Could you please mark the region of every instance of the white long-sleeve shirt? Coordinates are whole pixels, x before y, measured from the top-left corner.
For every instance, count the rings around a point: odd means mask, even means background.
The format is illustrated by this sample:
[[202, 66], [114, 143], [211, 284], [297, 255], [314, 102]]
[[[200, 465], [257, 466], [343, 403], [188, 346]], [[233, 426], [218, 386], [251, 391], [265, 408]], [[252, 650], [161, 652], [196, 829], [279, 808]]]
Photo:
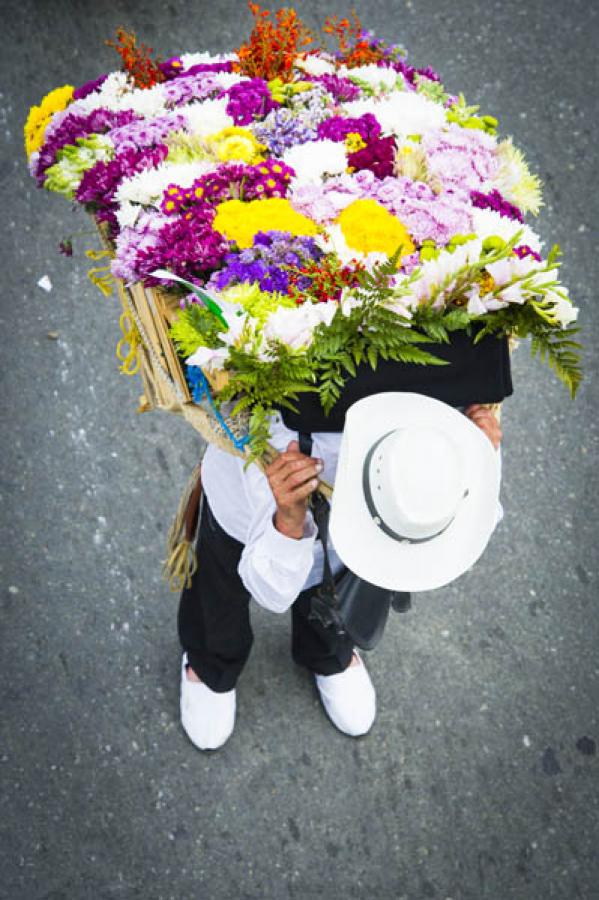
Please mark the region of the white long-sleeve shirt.
[[[244, 469], [244, 461], [209, 444], [202, 463], [202, 483], [210, 507], [220, 526], [232, 537], [244, 544], [238, 570], [245, 587], [260, 605], [274, 612], [285, 612], [303, 589], [319, 584], [323, 575], [323, 551], [311, 513], [307, 514], [303, 537], [299, 539], [290, 538], [277, 531], [273, 522], [276, 504], [266, 476], [253, 464]], [[342, 433], [314, 432], [312, 436], [313, 442], [312, 456], [322, 459], [324, 466], [321, 478], [330, 484], [334, 484]], [[271, 421], [271, 445], [278, 451], [284, 451], [291, 440], [298, 440], [298, 434], [285, 426], [280, 415], [276, 414]], [[343, 566], [329, 537], [329, 554], [333, 572], [337, 573]], [[497, 523], [504, 513], [498, 504]]]

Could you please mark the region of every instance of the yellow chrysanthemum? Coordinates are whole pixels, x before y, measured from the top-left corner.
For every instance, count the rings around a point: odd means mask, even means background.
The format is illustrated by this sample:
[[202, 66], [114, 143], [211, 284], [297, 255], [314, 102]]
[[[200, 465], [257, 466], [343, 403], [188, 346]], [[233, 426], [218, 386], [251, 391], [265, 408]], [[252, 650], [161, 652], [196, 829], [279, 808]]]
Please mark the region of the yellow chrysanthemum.
[[264, 160], [264, 153], [266, 146], [260, 143], [248, 129], [236, 126], [232, 126], [223, 129], [219, 132], [207, 138], [207, 143], [219, 160], [224, 162], [233, 160], [240, 161], [250, 164], [254, 164]]
[[315, 235], [318, 229], [315, 223], [305, 216], [295, 211], [287, 200], [280, 198], [266, 198], [268, 199], [245, 202], [236, 199], [225, 201], [218, 205], [213, 223], [213, 228], [235, 242], [241, 248], [247, 248], [252, 245], [255, 234], [260, 231], [279, 230], [289, 232], [294, 235]]
[[52, 117], [55, 113], [64, 109], [72, 101], [74, 89], [70, 84], [55, 89], [45, 96], [40, 105], [31, 107], [24, 129], [25, 147], [28, 158], [42, 146], [46, 129]]
[[401, 256], [411, 254], [415, 249], [408, 231], [401, 221], [373, 199], [358, 199], [349, 204], [339, 215], [337, 221], [340, 226], [347, 245], [360, 253], [381, 252], [391, 256], [401, 244]]

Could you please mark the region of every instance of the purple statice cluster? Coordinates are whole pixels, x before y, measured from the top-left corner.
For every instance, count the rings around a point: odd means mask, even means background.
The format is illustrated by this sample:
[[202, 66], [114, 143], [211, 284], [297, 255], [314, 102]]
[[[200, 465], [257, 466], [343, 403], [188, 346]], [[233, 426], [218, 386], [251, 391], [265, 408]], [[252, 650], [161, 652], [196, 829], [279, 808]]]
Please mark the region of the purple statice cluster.
[[316, 139], [316, 130], [294, 115], [291, 110], [286, 107], [282, 107], [271, 111], [261, 123], [257, 123], [253, 128], [254, 135], [262, 144], [266, 145], [271, 153], [278, 156], [282, 155], [287, 148]]
[[89, 211], [93, 211], [98, 219], [109, 223], [114, 232], [117, 228], [116, 211], [114, 196], [122, 180], [144, 170], [155, 168], [166, 159], [169, 150], [165, 144], [139, 150], [132, 148], [120, 150], [113, 159], [107, 162], [99, 161], [91, 168], [85, 172], [76, 192], [76, 199], [87, 206]]
[[[221, 290], [245, 282], [258, 282], [261, 291], [287, 293], [289, 285], [289, 272], [285, 267], [297, 267], [321, 258], [322, 252], [312, 237], [294, 237], [289, 232], [272, 231], [256, 233], [252, 248], [227, 254], [223, 261], [223, 268], [211, 277], [209, 286]], [[310, 286], [310, 278], [299, 279], [298, 286], [304, 289]]]
[[163, 93], [167, 107], [172, 108], [208, 98], [221, 92], [221, 87], [216, 80], [208, 75], [199, 74], [193, 75], [183, 75], [165, 83], [163, 87]]
[[249, 80], [238, 83], [223, 91], [221, 95], [228, 97], [226, 111], [233, 119], [236, 126], [243, 126], [250, 124], [257, 119], [262, 119], [272, 110], [281, 105], [273, 99], [267, 84], [263, 79], [254, 78]]
[[428, 132], [422, 139], [422, 147], [426, 154], [428, 168], [431, 175], [437, 176], [444, 189], [464, 193], [464, 199], [470, 200], [470, 192], [478, 190], [496, 175], [499, 165], [494, 137], [478, 129], [463, 128], [452, 122], [446, 129]]
[[138, 121], [133, 121], [127, 124], [113, 129], [109, 135], [115, 147], [121, 149], [134, 150], [153, 146], [162, 143], [171, 132], [184, 130], [188, 124], [186, 118], [180, 113], [173, 112], [168, 114]]
[[350, 133], [358, 133], [363, 141], [368, 144], [373, 139], [378, 137], [381, 132], [381, 127], [374, 114], [366, 113], [356, 118], [337, 116], [330, 117], [318, 125], [317, 134], [319, 139], [329, 139], [338, 142], [344, 141]]
[[46, 170], [56, 162], [56, 157], [59, 150], [68, 145], [75, 144], [76, 139], [84, 137], [90, 134], [104, 134], [113, 129], [125, 126], [141, 118], [131, 110], [114, 112], [103, 108], [99, 108], [86, 115], [72, 114], [65, 116], [57, 127], [48, 137], [36, 158], [33, 174], [37, 181], [39, 186], [43, 186]]
[[310, 81], [320, 83], [326, 90], [338, 103], [349, 102], [358, 99], [361, 94], [361, 89], [349, 79], [335, 74], [326, 73], [318, 76], [310, 76]]
[[470, 191], [470, 198], [473, 206], [482, 209], [491, 209], [497, 212], [504, 217], [524, 223], [524, 217], [520, 209], [515, 205], [506, 200], [496, 188], [488, 193], [484, 193], [479, 191]]
[[335, 111], [335, 100], [321, 83], [315, 83], [311, 89], [295, 94], [290, 101], [290, 108], [295, 116], [300, 117], [305, 125], [316, 130], [321, 122], [333, 115]]

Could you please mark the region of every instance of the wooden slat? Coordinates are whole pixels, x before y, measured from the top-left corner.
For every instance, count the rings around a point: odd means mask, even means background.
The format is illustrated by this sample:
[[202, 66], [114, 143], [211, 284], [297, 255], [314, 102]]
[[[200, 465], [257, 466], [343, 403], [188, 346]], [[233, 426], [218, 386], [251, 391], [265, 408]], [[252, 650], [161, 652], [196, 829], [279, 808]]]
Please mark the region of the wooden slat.
[[180, 360], [175, 350], [173, 342], [168, 333], [169, 324], [164, 303], [161, 294], [150, 288], [146, 288], [145, 291], [148, 302], [153, 315], [156, 328], [162, 339], [162, 345], [170, 374], [172, 378], [182, 391], [187, 402], [191, 401], [191, 397]]

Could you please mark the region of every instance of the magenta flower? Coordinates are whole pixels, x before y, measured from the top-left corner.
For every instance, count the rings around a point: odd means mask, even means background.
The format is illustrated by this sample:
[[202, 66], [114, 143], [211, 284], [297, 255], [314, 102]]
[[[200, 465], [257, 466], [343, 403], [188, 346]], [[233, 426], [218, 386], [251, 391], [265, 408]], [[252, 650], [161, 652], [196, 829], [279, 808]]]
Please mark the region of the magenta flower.
[[247, 125], [258, 119], [262, 119], [272, 110], [281, 105], [274, 101], [265, 81], [259, 78], [255, 78], [234, 85], [223, 92], [222, 96], [228, 96], [229, 100], [226, 109], [227, 113], [232, 116], [237, 126]]
[[354, 170], [369, 170], [379, 179], [393, 175], [396, 146], [394, 135], [386, 137], [377, 137], [371, 140], [366, 147], [348, 155], [348, 163]]

